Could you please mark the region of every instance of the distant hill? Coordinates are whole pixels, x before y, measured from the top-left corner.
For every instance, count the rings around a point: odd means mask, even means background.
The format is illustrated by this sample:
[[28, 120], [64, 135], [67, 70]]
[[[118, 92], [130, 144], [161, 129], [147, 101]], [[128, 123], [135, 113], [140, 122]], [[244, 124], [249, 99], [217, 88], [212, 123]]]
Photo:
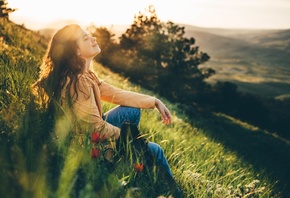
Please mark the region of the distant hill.
[[208, 53], [211, 57], [210, 61], [206, 62], [203, 66], [206, 67], [210, 67], [216, 70], [217, 74], [208, 80], [209, 82], [224, 81], [229, 81], [238, 85], [240, 90], [256, 94], [260, 94], [264, 96], [277, 97], [289, 94], [290, 92], [290, 46], [290, 30], [257, 30], [235, 29], [225, 29], [203, 28], [193, 26], [185, 25], [186, 36], [195, 38], [197, 47], [198, 45], [201, 51]]
[[218, 35], [234, 38], [245, 41], [249, 43], [256, 44], [266, 47], [276, 48], [278, 49], [285, 50], [290, 53], [290, 29], [282, 30], [257, 30], [251, 29], [253, 30], [233, 29], [204, 29], [204, 31]]

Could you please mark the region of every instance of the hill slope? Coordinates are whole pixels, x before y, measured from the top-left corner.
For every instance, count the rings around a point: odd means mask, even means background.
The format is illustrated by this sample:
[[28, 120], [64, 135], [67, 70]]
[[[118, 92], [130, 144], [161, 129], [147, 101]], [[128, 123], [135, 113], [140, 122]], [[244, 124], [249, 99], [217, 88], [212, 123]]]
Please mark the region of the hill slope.
[[[261, 197], [284, 197], [290, 193], [289, 188], [290, 179], [289, 166], [289, 157], [290, 147], [289, 142], [269, 134], [254, 127], [222, 114], [204, 113], [196, 111], [194, 116], [189, 119], [181, 111], [178, 106], [162, 99], [173, 112], [173, 124], [169, 126], [162, 125], [158, 112], [151, 110], [143, 110], [140, 126], [140, 130], [151, 141], [159, 143], [164, 150], [173, 172], [183, 191], [185, 197], [246, 197], [250, 196]], [[3, 32], [12, 39], [24, 35], [30, 36], [31, 42], [22, 43], [21, 38], [17, 44], [0, 41], [0, 52], [6, 52], [6, 61], [1, 60], [0, 80], [6, 84], [1, 84], [0, 107], [0, 124], [1, 128], [0, 139], [0, 181], [4, 181], [0, 187], [0, 194], [6, 197], [48, 197], [56, 195], [74, 196], [75, 188], [73, 178], [83, 175], [73, 172], [78, 168], [78, 164], [70, 154], [59, 156], [59, 151], [53, 135], [47, 114], [34, 103], [30, 93], [29, 86], [35, 79], [38, 71], [37, 66], [40, 60], [34, 53], [29, 53], [24, 49], [15, 47], [20, 45], [29, 48], [35, 47], [44, 50], [37, 42], [39, 38], [36, 33], [6, 22], [2, 28], [9, 29], [13, 26], [13, 31]], [[110, 185], [106, 185], [95, 194], [91, 185], [88, 181], [84, 180], [89, 185], [81, 192], [87, 196], [105, 195], [111, 198], [117, 190], [122, 192], [126, 188], [120, 185], [135, 179], [129, 164], [127, 169], [118, 170], [107, 178]], [[101, 65], [95, 63], [94, 68], [102, 79], [121, 88], [155, 95], [132, 84], [117, 74], [112, 73]], [[150, 178], [146, 178], [145, 186], [141, 186], [146, 193], [155, 191], [148, 184]], [[104, 102], [104, 110], [112, 109], [113, 105]], [[97, 178], [100, 171], [92, 171], [88, 174]], [[14, 55], [19, 53], [24, 57], [20, 59]], [[32, 58], [36, 62], [29, 62]], [[130, 189], [126, 192], [130, 194]]]

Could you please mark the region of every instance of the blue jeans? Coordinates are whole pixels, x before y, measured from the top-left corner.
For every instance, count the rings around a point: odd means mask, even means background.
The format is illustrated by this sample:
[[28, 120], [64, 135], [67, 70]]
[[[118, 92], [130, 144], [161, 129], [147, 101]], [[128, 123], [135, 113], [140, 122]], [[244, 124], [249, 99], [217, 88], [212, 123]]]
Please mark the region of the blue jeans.
[[[103, 119], [107, 122], [117, 127], [121, 128], [121, 125], [125, 122], [129, 122], [134, 124], [138, 126], [141, 116], [141, 110], [138, 108], [128, 107], [122, 106], [118, 106], [103, 114]], [[161, 147], [157, 144], [153, 142], [149, 142], [148, 144], [148, 148], [149, 150], [156, 160], [156, 164], [162, 166], [173, 178], [173, 175], [170, 169], [169, 165]]]

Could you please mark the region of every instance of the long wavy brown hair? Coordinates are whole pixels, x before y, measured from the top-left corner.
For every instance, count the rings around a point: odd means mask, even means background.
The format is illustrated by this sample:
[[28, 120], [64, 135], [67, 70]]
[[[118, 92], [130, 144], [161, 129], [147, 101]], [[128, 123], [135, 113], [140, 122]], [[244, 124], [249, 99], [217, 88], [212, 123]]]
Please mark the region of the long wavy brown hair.
[[79, 30], [81, 30], [80, 26], [73, 24], [64, 27], [56, 32], [52, 38], [48, 46], [46, 54], [44, 56], [40, 69], [39, 77], [37, 81], [32, 85], [32, 90], [35, 95], [39, 97], [44, 104], [49, 104], [52, 100], [58, 102], [60, 101], [61, 91], [67, 82], [69, 76], [68, 90], [73, 86], [76, 94], [76, 83], [78, 79], [78, 74], [80, 74], [84, 71], [85, 67], [85, 61], [77, 55], [77, 42]]

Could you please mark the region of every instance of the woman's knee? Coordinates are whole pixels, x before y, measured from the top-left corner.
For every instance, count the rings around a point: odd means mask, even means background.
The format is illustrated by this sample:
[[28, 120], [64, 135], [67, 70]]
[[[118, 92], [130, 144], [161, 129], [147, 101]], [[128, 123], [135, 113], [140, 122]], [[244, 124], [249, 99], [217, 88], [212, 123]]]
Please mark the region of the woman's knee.
[[136, 116], [138, 121], [139, 120], [140, 122], [141, 116], [141, 109], [139, 108], [134, 108], [134, 113]]
[[123, 107], [125, 111], [126, 112], [124, 116], [126, 117], [125, 120], [126, 121], [128, 121], [137, 125], [139, 124], [141, 117], [141, 110], [140, 108], [130, 107]]
[[117, 127], [121, 127], [122, 123], [127, 122], [133, 123], [137, 125], [139, 124], [141, 116], [141, 110], [138, 108], [122, 106], [118, 106], [113, 109], [112, 109], [108, 112], [104, 114], [103, 119]]
[[126, 108], [130, 109], [128, 110], [130, 111], [135, 115], [140, 116], [141, 114], [141, 109], [140, 108], [130, 107], [124, 107]]

